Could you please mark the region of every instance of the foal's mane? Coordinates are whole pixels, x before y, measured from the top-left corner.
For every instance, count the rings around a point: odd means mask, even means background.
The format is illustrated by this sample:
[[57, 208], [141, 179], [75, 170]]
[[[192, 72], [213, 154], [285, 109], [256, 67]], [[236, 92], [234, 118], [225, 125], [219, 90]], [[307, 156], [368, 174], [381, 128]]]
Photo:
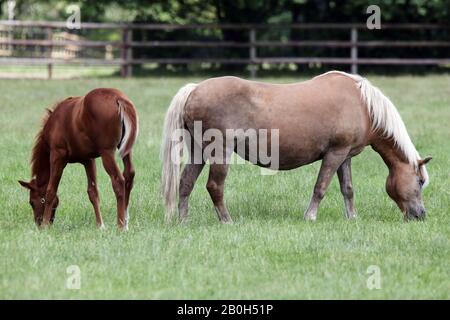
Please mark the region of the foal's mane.
[[49, 162], [49, 157], [48, 152], [44, 138], [46, 124], [53, 113], [64, 100], [56, 102], [52, 107], [44, 109], [46, 110], [45, 114], [42, 118], [41, 123], [41, 127], [35, 138], [34, 146], [32, 150], [31, 165], [31, 174], [33, 179], [37, 174], [48, 168]]

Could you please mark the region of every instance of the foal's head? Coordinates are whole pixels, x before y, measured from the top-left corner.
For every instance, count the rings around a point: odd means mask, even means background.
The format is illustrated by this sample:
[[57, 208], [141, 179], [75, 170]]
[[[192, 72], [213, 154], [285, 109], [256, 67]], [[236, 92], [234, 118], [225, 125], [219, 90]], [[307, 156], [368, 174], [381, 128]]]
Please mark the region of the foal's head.
[[428, 181], [428, 177], [425, 166], [432, 158], [428, 157], [418, 161], [418, 166], [416, 167], [405, 163], [399, 164], [392, 168], [386, 182], [386, 190], [389, 195], [396, 203], [402, 212], [403, 212], [406, 219], [421, 219], [425, 218], [426, 211], [422, 199], [422, 192]]
[[[42, 127], [39, 133], [37, 134], [35, 143], [33, 147], [31, 161], [31, 174], [33, 178], [28, 182], [19, 180], [20, 185], [29, 191], [29, 202], [33, 210], [35, 223], [40, 226], [42, 222], [46, 201], [45, 196], [48, 184], [50, 168], [49, 153], [44, 137], [46, 130], [46, 125], [53, 112], [51, 109], [48, 109], [42, 121]], [[52, 215], [49, 223], [53, 223], [55, 215], [56, 209], [59, 203], [57, 195], [52, 205]], [[57, 103], [54, 108], [58, 107]]]
[[[40, 226], [42, 221], [44, 212], [45, 204], [45, 199], [46, 185], [44, 186], [38, 187], [37, 182], [36, 184], [36, 179], [33, 179], [29, 182], [19, 180], [20, 185], [29, 190], [29, 203], [32, 208], [34, 216], [34, 220], [37, 226]], [[59, 201], [57, 195], [53, 205], [51, 218], [49, 223], [53, 223], [57, 207], [58, 207]]]

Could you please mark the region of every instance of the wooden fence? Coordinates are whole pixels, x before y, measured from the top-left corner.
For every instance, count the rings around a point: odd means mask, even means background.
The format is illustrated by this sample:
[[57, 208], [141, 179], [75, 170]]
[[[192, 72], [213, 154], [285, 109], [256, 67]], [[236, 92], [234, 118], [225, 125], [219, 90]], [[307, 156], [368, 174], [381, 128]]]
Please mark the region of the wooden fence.
[[[314, 63], [351, 65], [351, 73], [357, 73], [358, 65], [450, 65], [450, 57], [442, 58], [375, 58], [359, 57], [358, 48], [374, 48], [379, 47], [390, 48], [405, 47], [414, 48], [423, 47], [432, 48], [443, 47], [450, 48], [450, 40], [444, 41], [358, 41], [358, 31], [367, 29], [366, 24], [317, 24], [261, 25], [247, 24], [191, 25], [145, 24], [87, 23], [83, 23], [79, 26], [84, 30], [94, 29], [117, 30], [121, 35], [121, 41], [102, 41], [82, 40], [56, 41], [51, 37], [39, 40], [33, 39], [15, 39], [11, 37], [0, 38], [0, 48], [8, 48], [12, 46], [36, 46], [50, 49], [55, 47], [72, 46], [83, 48], [114, 48], [120, 50], [120, 57], [110, 59], [90, 58], [84, 58], [58, 59], [49, 54], [39, 57], [27, 58], [11, 56], [5, 57], [0, 57], [0, 64], [15, 65], [48, 65], [48, 77], [52, 78], [52, 65], [72, 64], [87, 65], [116, 65], [121, 67], [121, 76], [126, 77], [132, 76], [132, 65], [151, 63], [172, 64], [210, 63], [251, 65], [251, 76], [255, 76], [257, 70], [253, 66], [261, 64], [283, 64], [287, 63], [304, 64]], [[244, 42], [220, 41], [132, 41], [133, 30], [146, 30], [173, 31], [183, 29], [202, 29], [241, 30], [248, 33], [248, 41]], [[242, 58], [149, 58], [143, 59], [133, 58], [133, 48], [185, 48], [248, 48], [248, 57]], [[312, 30], [342, 30], [348, 33], [348, 40], [344, 41], [321, 40], [289, 41], [267, 41], [257, 40], [258, 31], [278, 28]], [[258, 49], [275, 47], [312, 47], [345, 48], [349, 49], [348, 57], [258, 57]], [[67, 30], [65, 22], [5, 21], [0, 21], [0, 27], [6, 27], [10, 30], [29, 28], [38, 28], [46, 30], [50, 36], [54, 29]], [[432, 30], [441, 29], [450, 30], [450, 25], [424, 24], [382, 24], [382, 30]]]

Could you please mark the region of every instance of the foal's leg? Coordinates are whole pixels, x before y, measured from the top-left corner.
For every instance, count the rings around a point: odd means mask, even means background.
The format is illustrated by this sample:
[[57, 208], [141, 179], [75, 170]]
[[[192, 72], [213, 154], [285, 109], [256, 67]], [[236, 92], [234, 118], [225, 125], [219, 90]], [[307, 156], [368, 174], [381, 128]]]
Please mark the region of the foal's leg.
[[210, 195], [215, 207], [216, 212], [220, 221], [223, 223], [232, 223], [232, 219], [228, 211], [224, 202], [224, 184], [227, 174], [228, 168], [228, 164], [211, 164], [210, 169], [209, 176], [207, 184], [207, 189]]
[[348, 154], [349, 150], [348, 148], [344, 149], [334, 150], [328, 152], [325, 156], [324, 156], [316, 183], [314, 187], [313, 195], [310, 202], [309, 206], [304, 215], [305, 220], [316, 220], [317, 212], [320, 203], [323, 198], [331, 180], [333, 176], [336, 172], [338, 168], [343, 162], [346, 158]]
[[114, 151], [107, 151], [103, 153], [102, 152], [101, 156], [104, 167], [110, 177], [112, 182], [112, 186], [116, 196], [117, 202], [117, 222], [119, 229], [123, 230], [127, 230], [125, 211], [126, 207], [125, 202], [125, 180], [120, 170], [115, 161], [114, 156]]
[[125, 201], [126, 213], [125, 211], [126, 225], [128, 226], [129, 215], [129, 211], [128, 211], [130, 195], [133, 185], [135, 174], [135, 170], [132, 161], [132, 156], [130, 151], [123, 159], [124, 166], [124, 170], [123, 174], [125, 181]]
[[204, 166], [204, 163], [199, 164], [187, 163], [184, 168], [181, 176], [179, 190], [179, 206], [178, 204], [179, 212], [179, 217], [182, 222], [186, 222], [188, 218], [188, 214], [189, 198], [192, 191], [194, 187], [196, 181], [202, 170]]
[[95, 159], [90, 159], [84, 163], [84, 165], [87, 177], [88, 185], [87, 192], [90, 200], [93, 206], [95, 213], [97, 226], [102, 229], [105, 227], [103, 221], [99, 207], [99, 198], [97, 186], [96, 175], [96, 166]]
[[356, 213], [354, 208], [353, 197], [352, 175], [351, 170], [351, 158], [347, 158], [341, 165], [338, 169], [337, 173], [339, 179], [341, 192], [344, 198], [346, 213], [347, 218], [351, 219], [356, 217]]
[[62, 174], [66, 164], [64, 160], [57, 155], [51, 154], [50, 157], [50, 176], [48, 185], [46, 190], [45, 201], [45, 206], [42, 223], [42, 227], [48, 226], [52, 217], [52, 211], [54, 202], [56, 198], [57, 191]]

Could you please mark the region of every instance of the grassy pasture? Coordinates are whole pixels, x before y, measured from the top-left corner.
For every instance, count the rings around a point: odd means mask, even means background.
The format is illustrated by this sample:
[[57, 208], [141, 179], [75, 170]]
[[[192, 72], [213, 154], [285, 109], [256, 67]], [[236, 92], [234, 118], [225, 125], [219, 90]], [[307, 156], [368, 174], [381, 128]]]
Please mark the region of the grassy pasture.
[[[272, 176], [260, 176], [259, 168], [249, 165], [233, 165], [227, 180], [225, 195], [234, 225], [219, 225], [205, 187], [208, 170], [203, 171], [191, 198], [191, 221], [189, 225], [166, 225], [163, 221], [163, 209], [159, 191], [160, 170], [159, 149], [163, 116], [171, 98], [184, 83], [202, 79], [182, 78], [149, 78], [126, 80], [107, 78], [50, 81], [34, 80], [0, 80], [1, 113], [0, 122], [0, 181], [0, 298], [54, 298], [195, 299], [200, 298], [309, 299], [450, 298], [450, 124], [450, 76], [402, 77], [376, 77], [369, 78], [392, 99], [400, 111], [415, 145], [423, 156], [431, 154], [434, 158], [429, 167], [431, 182], [424, 194], [428, 217], [424, 222], [404, 223], [400, 212], [384, 191], [387, 170], [381, 158], [369, 147], [353, 161], [353, 174], [358, 220], [345, 221], [343, 202], [335, 177], [324, 200], [315, 223], [303, 222], [302, 215], [307, 206], [318, 171], [318, 163]], [[109, 179], [97, 160], [102, 213], [108, 228], [103, 231], [96, 230], [94, 214], [86, 193], [86, 179], [82, 165], [70, 165], [66, 168], [59, 190], [60, 203], [54, 227], [42, 232], [35, 229], [27, 193], [18, 185], [17, 179], [29, 179], [29, 159], [34, 136], [37, 132], [44, 108], [67, 96], [84, 94], [90, 89], [103, 86], [120, 88], [134, 101], [140, 114], [141, 133], [135, 148], [136, 183], [132, 194], [130, 232], [118, 233], [115, 227], [115, 200]], [[66, 289], [67, 268], [76, 264], [81, 270], [81, 290]], [[368, 290], [366, 283], [368, 278], [367, 269], [373, 265], [378, 266], [381, 273], [381, 290]], [[282, 78], [263, 81], [292, 82], [296, 79]]]

